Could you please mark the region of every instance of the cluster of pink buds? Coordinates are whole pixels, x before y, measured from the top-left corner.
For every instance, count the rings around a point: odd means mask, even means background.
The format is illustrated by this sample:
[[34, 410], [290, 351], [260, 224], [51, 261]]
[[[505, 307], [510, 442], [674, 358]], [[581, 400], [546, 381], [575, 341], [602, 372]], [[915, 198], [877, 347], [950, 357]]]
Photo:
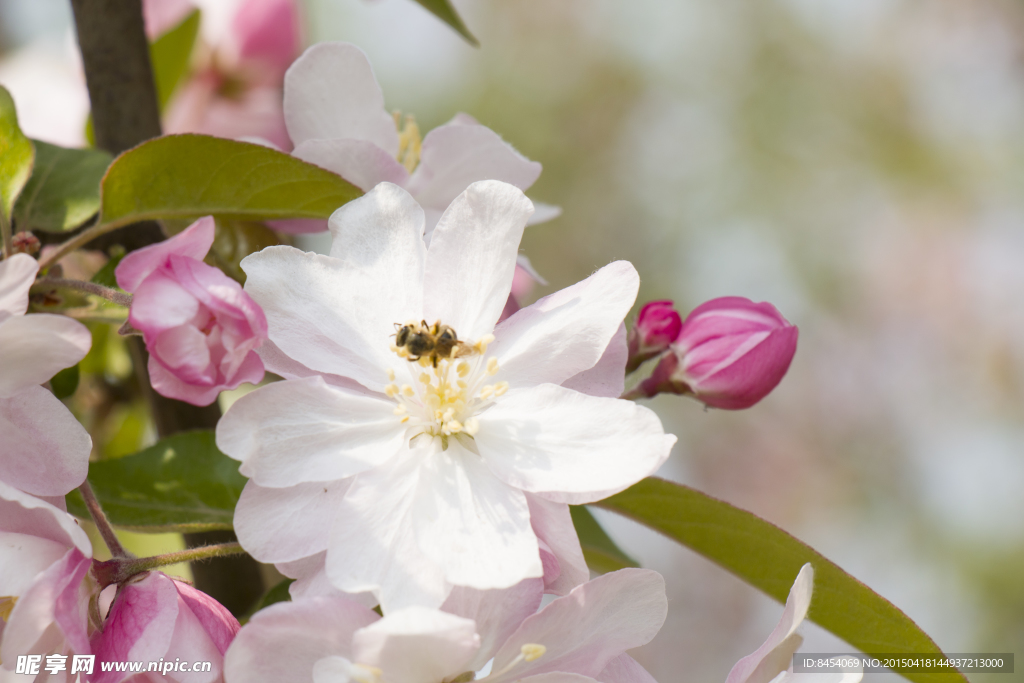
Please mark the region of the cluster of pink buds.
[[767, 302], [755, 303], [743, 297], [721, 297], [697, 306], [683, 321], [671, 301], [653, 301], [643, 307], [629, 336], [627, 371], [633, 371], [650, 358], [661, 357], [651, 375], [626, 394], [630, 398], [649, 398], [661, 393], [691, 395], [711, 407], [734, 410], [751, 407], [773, 390], [785, 375], [796, 351], [798, 329], [784, 318], [774, 306]]

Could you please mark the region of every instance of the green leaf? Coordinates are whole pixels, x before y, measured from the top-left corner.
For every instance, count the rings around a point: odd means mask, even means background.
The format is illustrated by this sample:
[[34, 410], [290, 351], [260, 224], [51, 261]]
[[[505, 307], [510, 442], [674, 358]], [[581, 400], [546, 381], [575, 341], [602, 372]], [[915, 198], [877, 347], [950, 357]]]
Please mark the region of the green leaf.
[[582, 547], [584, 556], [588, 566], [591, 570], [600, 573], [606, 573], [629, 567], [639, 567], [638, 563], [622, 551], [607, 534], [586, 506], [570, 506], [570, 513]]
[[150, 46], [150, 56], [160, 109], [162, 113], [177, 86], [189, 71], [192, 53], [200, 25], [200, 11], [197, 9], [192, 12], [179, 24], [158, 37]]
[[69, 397], [74, 394], [77, 389], [80, 377], [79, 366], [76, 364], [57, 373], [49, 382], [55, 396], [59, 399], [63, 399]]
[[[231, 528], [234, 509], [246, 480], [238, 471], [238, 463], [217, 451], [213, 431], [201, 430], [173, 435], [138, 453], [121, 458], [90, 463], [88, 479], [101, 505], [114, 526], [138, 532], [190, 532]], [[76, 490], [67, 496], [68, 512], [83, 518], [89, 518], [84, 503]]]
[[466, 39], [472, 46], [480, 46], [475, 37], [471, 34], [457, 13], [449, 0], [414, 0], [419, 4], [451, 27]]
[[34, 140], [36, 153], [34, 169], [30, 178], [15, 206], [15, 216], [20, 230], [40, 230], [50, 232], [62, 232], [77, 228], [98, 212], [100, 204], [100, 182], [112, 159], [106, 152], [90, 149], [69, 149]]
[[17, 115], [13, 99], [7, 90], [0, 85], [0, 209], [6, 217], [10, 218], [16, 199], [31, 176], [35, 152], [32, 143], [22, 132], [18, 124]]
[[[688, 487], [656, 478], [647, 478], [629, 489], [597, 503], [600, 507], [617, 512], [657, 530], [711, 560], [781, 602], [785, 601], [793, 581], [803, 564], [810, 562], [815, 570], [814, 594], [809, 613], [810, 619], [867, 654], [902, 653], [941, 656], [941, 650], [914, 622], [895, 606], [807, 545], [763, 519]], [[897, 672], [916, 683], [966, 683], [967, 679], [959, 672], [939, 673]]]
[[146, 142], [120, 155], [109, 168], [102, 184], [100, 222], [116, 227], [144, 220], [170, 218], [195, 218], [208, 215], [254, 220], [289, 218], [328, 218], [338, 207], [362, 195], [361, 191], [337, 175], [284, 153], [260, 145], [195, 134], [163, 136]]

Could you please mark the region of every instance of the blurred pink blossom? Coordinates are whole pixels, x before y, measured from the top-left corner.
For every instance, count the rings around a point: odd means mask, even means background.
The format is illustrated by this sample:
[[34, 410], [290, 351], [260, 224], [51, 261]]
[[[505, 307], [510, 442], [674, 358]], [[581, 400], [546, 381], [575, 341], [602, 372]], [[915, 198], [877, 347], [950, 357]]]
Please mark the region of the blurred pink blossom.
[[222, 390], [234, 388], [245, 382], [258, 383], [264, 375], [264, 365], [255, 351], [267, 337], [267, 322], [262, 310], [237, 283], [218, 269], [201, 262], [214, 241], [215, 225], [211, 216], [199, 220], [183, 232], [163, 242], [132, 252], [121, 261], [116, 270], [118, 285], [135, 294], [128, 321], [143, 334], [150, 357], [148, 367], [153, 388], [161, 395], [199, 405], [206, 405], [214, 401]]
[[672, 352], [661, 359], [651, 376], [629, 393], [634, 397], [651, 397], [659, 393], [691, 394], [710, 407], [732, 410], [747, 408], [757, 403], [775, 388], [786, 373], [796, 351], [798, 332], [769, 302], [756, 303], [741, 297], [723, 297], [706, 302], [694, 309], [683, 323], [679, 335], [671, 345]]
[[0, 346], [3, 350], [3, 361], [0, 365], [0, 432], [3, 436], [0, 451], [0, 480], [36, 496], [62, 496], [81, 484], [86, 476], [92, 443], [89, 435], [66, 407], [49, 391], [41, 386], [58, 372], [79, 362], [91, 348], [91, 335], [84, 325], [65, 316], [48, 314], [27, 314], [29, 291], [38, 270], [38, 262], [26, 254], [16, 254], [0, 262]]
[[629, 356], [627, 371], [635, 370], [643, 362], [664, 352], [679, 334], [682, 326], [682, 320], [679, 314], [674, 308], [674, 303], [670, 300], [660, 300], [646, 303], [641, 309], [634, 326], [630, 332], [628, 340]]
[[[285, 70], [298, 55], [301, 45], [301, 22], [297, 0], [246, 0], [239, 2], [205, 0], [196, 3], [203, 12], [203, 38], [209, 43], [199, 54], [199, 65], [189, 79], [178, 88], [164, 115], [164, 133], [201, 133], [228, 138], [259, 138], [287, 151], [291, 147], [284, 123], [282, 86]], [[182, 0], [149, 0], [143, 5], [150, 37], [174, 26], [186, 16], [192, 5]]]
[[[222, 679], [223, 657], [239, 628], [239, 623], [220, 603], [189, 585], [172, 579], [161, 572], [154, 571], [135, 576], [120, 587], [111, 605], [102, 631], [95, 633], [92, 639], [92, 648], [99, 662], [135, 661], [154, 662], [159, 660], [174, 665], [178, 659], [190, 667], [197, 662], [211, 662], [211, 671], [162, 671], [160, 676], [148, 675], [146, 681], [187, 681], [191, 683], [211, 683]], [[102, 671], [98, 666], [87, 680], [93, 683], [118, 683], [136, 674], [130, 672]]]
[[98, 594], [98, 586], [88, 573], [93, 550], [88, 537], [71, 516], [61, 509], [0, 482], [0, 621], [0, 680], [11, 678], [19, 655], [74, 654], [90, 654], [88, 611], [89, 602]]

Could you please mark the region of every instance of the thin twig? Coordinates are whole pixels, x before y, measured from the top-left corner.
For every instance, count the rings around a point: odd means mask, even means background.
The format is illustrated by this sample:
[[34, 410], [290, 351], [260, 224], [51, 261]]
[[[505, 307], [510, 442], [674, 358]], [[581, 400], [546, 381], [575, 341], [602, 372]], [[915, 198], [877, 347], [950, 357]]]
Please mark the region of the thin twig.
[[62, 288], [80, 291], [96, 295], [125, 307], [131, 307], [133, 296], [96, 283], [78, 280], [53, 277], [46, 276], [37, 280], [34, 286], [46, 288]]
[[114, 531], [100, 505], [87, 479], [79, 488], [87, 508], [104, 541], [115, 560], [130, 557], [121, 545]]
[[93, 573], [103, 587], [114, 584], [121, 584], [137, 574], [162, 567], [185, 562], [194, 562], [219, 557], [246, 554], [238, 542], [198, 547], [181, 551], [143, 558], [114, 558], [105, 562], [93, 561]]

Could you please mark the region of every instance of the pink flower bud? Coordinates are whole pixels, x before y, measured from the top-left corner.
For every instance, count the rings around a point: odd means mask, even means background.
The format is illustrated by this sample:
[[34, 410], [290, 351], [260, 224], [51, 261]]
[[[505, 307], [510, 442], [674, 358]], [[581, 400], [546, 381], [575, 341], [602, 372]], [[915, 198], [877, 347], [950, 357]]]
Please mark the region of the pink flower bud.
[[[109, 610], [102, 630], [93, 635], [91, 645], [98, 662], [117, 661], [131, 661], [160, 662], [161, 670], [149, 680], [174, 681], [222, 680], [223, 656], [240, 627], [238, 622], [224, 607], [207, 595], [158, 571], [152, 571], [132, 578], [120, 587]], [[131, 673], [112, 671], [104, 673], [98, 665], [88, 680], [92, 683], [118, 683], [130, 677]], [[191, 672], [190, 668], [197, 662], [210, 662], [210, 671]]]
[[626, 372], [632, 372], [645, 361], [664, 352], [677, 337], [682, 326], [682, 321], [671, 300], [661, 300], [647, 303], [641, 309], [636, 322], [629, 334], [628, 344], [629, 352], [629, 360], [626, 367]]
[[710, 407], [732, 410], [748, 408], [764, 398], [781, 380], [788, 369], [796, 350], [798, 331], [769, 302], [755, 303], [742, 297], [724, 297], [709, 301], [694, 309], [683, 323], [681, 331], [671, 346], [673, 352], [662, 359], [652, 374], [630, 393], [631, 397], [651, 397], [659, 393], [691, 394]]
[[143, 334], [150, 357], [148, 367], [153, 388], [162, 395], [197, 405], [209, 405], [222, 390], [234, 388], [245, 382], [258, 383], [264, 375], [263, 363], [255, 351], [267, 337], [267, 323], [263, 311], [234, 280], [201, 261], [213, 244], [215, 225], [211, 216], [198, 221], [183, 232], [165, 241], [131, 253], [122, 260], [115, 272], [119, 286], [135, 293], [129, 316], [129, 323]]

